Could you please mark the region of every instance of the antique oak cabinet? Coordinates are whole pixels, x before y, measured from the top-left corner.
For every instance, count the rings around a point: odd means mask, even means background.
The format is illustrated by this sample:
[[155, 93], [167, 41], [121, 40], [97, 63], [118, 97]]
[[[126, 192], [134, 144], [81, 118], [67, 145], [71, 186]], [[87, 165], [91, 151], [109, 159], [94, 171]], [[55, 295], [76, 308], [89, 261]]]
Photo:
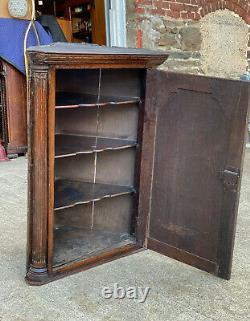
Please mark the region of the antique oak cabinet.
[[3, 143], [6, 149], [8, 154], [13, 156], [15, 155], [27, 153], [27, 127], [26, 88], [26, 79], [24, 75], [11, 65], [3, 60], [0, 60], [0, 139]]
[[168, 58], [165, 53], [139, 49], [110, 48], [79, 44], [54, 44], [49, 46], [31, 47], [28, 53], [30, 66], [29, 83], [29, 195], [27, 266], [26, 281], [33, 285], [39, 285], [67, 275], [135, 252], [141, 249], [150, 249], [224, 278], [230, 278], [236, 218], [242, 169], [242, 162], [246, 133], [247, 113], [249, 98], [249, 86], [246, 82], [171, 73], [155, 69]]

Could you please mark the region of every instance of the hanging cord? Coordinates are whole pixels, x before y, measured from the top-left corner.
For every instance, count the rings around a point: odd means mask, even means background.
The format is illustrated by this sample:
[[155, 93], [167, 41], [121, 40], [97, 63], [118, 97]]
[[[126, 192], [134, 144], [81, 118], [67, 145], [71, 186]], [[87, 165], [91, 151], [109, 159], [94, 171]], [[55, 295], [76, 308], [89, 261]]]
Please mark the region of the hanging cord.
[[27, 49], [27, 41], [29, 33], [32, 27], [33, 27], [37, 39], [38, 45], [40, 45], [40, 41], [37, 29], [36, 30], [35, 19], [35, 0], [31, 0], [31, 9], [32, 7], [31, 19], [29, 23], [28, 27], [25, 34], [24, 41], [24, 56], [25, 64], [26, 76], [28, 79], [28, 70], [29, 64], [28, 66]]
[[[97, 148], [98, 140], [99, 127], [100, 117], [100, 104], [101, 92], [102, 74], [102, 69], [100, 69], [99, 72], [99, 76], [98, 93], [97, 106], [97, 110], [96, 119], [97, 117], [96, 124], [96, 131], [95, 144], [95, 148]], [[95, 189], [95, 188], [97, 173], [97, 166], [98, 154], [99, 153], [95, 152], [94, 161], [94, 171], [93, 182], [94, 184], [93, 189], [93, 193]], [[94, 227], [94, 223], [95, 205], [95, 201], [93, 201], [92, 204], [92, 216], [91, 225], [91, 229], [92, 231]]]

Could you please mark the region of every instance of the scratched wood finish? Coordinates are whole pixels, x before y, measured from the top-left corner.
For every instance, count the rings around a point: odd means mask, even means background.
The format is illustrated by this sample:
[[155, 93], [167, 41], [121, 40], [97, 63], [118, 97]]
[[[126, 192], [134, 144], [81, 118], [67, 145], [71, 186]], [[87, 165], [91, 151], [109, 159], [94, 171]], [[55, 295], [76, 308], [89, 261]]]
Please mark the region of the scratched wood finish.
[[97, 183], [94, 184], [89, 182], [70, 180], [62, 179], [58, 179], [55, 183], [55, 211], [59, 210], [76, 206], [76, 205], [89, 203], [93, 201], [97, 201], [106, 198], [110, 198], [121, 195], [130, 194], [134, 192], [134, 188], [129, 186], [124, 186], [103, 184]]
[[45, 283], [48, 278], [48, 220], [48, 191], [49, 187], [48, 176], [48, 92], [48, 79], [49, 74], [48, 69], [37, 70], [33, 68], [29, 76], [29, 99], [28, 103], [29, 113], [29, 149], [28, 154], [29, 158], [28, 179], [29, 183], [28, 202], [28, 236], [27, 259], [27, 272], [26, 279], [30, 284]]
[[[245, 82], [171, 73], [149, 69], [163, 62], [168, 55], [151, 51], [79, 45], [73, 46], [59, 44], [37, 48], [30, 48], [29, 55], [31, 70], [29, 88], [29, 233], [27, 271], [27, 281], [31, 284], [39, 285], [126, 255], [143, 248], [148, 248], [224, 278], [230, 279], [234, 236], [242, 170], [242, 157], [244, 148], [249, 100], [249, 84]], [[98, 68], [102, 68], [104, 77], [112, 82], [112, 86], [106, 80], [105, 95], [117, 97], [120, 86], [124, 96], [140, 97], [139, 114], [135, 103], [118, 107], [108, 106], [100, 109], [106, 116], [101, 115], [100, 120], [107, 125], [101, 132], [103, 137], [137, 140], [138, 145], [127, 149], [100, 152], [99, 160], [102, 164], [97, 172], [98, 183], [118, 183], [122, 186], [130, 186], [126, 182], [134, 181], [135, 193], [116, 197], [106, 206], [109, 199], [105, 198], [97, 204], [98, 220], [97, 228], [103, 233], [108, 230], [126, 232], [135, 237], [135, 244], [118, 245], [106, 251], [89, 256], [85, 253], [83, 258], [62, 266], [53, 267], [53, 260], [59, 252], [54, 237], [56, 226], [64, 225], [74, 227], [82, 223], [85, 228], [92, 224], [88, 215], [92, 210], [89, 203], [61, 210], [62, 216], [54, 216], [54, 177], [84, 180], [93, 176], [93, 153], [57, 158], [55, 167], [55, 134], [62, 134], [93, 135], [95, 107], [77, 108], [73, 117], [72, 109], [56, 110], [56, 86], [61, 92], [67, 89], [67, 68], [70, 75], [70, 92], [80, 93], [81, 77], [90, 76], [92, 84], [97, 83]], [[121, 86], [119, 80], [124, 69], [128, 70], [125, 82], [133, 75], [140, 75], [137, 80], [127, 82], [128, 86]], [[113, 120], [120, 118], [131, 122], [119, 128]], [[122, 213], [123, 221], [118, 221], [119, 204], [124, 207]], [[87, 88], [89, 83], [84, 82], [86, 92], [96, 94], [96, 89]], [[118, 161], [113, 165], [112, 153], [116, 154]], [[62, 87], [57, 85], [61, 74], [63, 80]], [[135, 175], [131, 170], [136, 158]], [[72, 88], [75, 76], [77, 89]], [[133, 206], [132, 223], [129, 217]], [[77, 122], [87, 116], [87, 121]], [[140, 123], [136, 134], [136, 122]], [[55, 129], [55, 114], [58, 123]], [[80, 216], [84, 206], [85, 214]], [[139, 86], [131, 86], [139, 81]], [[116, 174], [108, 174], [114, 169]], [[142, 73], [134, 72], [141, 68]], [[114, 115], [115, 111], [123, 116]]]
[[[138, 92], [143, 99], [145, 86], [144, 77], [146, 68], [161, 64], [167, 58], [167, 54], [144, 50], [113, 49], [94, 46], [77, 45], [69, 46], [61, 44], [29, 49], [30, 74], [29, 79], [29, 191], [27, 266], [26, 281], [32, 285], [41, 285], [69, 274], [77, 272], [134, 252], [141, 248], [135, 234], [135, 227], [130, 227], [137, 222], [138, 209], [136, 204], [139, 193], [139, 175], [131, 168], [132, 160], [137, 163], [137, 169], [140, 163], [141, 133], [137, 136], [135, 122], [139, 123], [139, 131], [143, 130], [144, 101], [136, 98]], [[103, 96], [123, 97], [121, 103], [125, 102], [124, 106], [120, 106], [118, 100], [108, 99], [112, 103], [118, 103], [105, 107], [103, 113], [115, 114], [111, 120], [102, 116], [100, 120], [104, 125], [105, 132], [112, 142], [111, 146], [103, 146], [103, 150], [111, 148], [112, 155], [108, 155], [109, 151], [100, 152], [98, 157], [101, 161], [114, 155], [125, 155], [124, 160], [118, 161], [114, 168], [114, 175], [107, 176], [101, 166], [96, 175], [103, 172], [104, 182], [122, 179], [125, 183], [123, 188], [120, 194], [115, 191], [107, 194], [115, 194], [115, 198], [100, 200], [96, 206], [96, 215], [95, 228], [100, 230], [100, 233], [107, 231], [130, 235], [133, 239], [132, 243], [118, 242], [103, 246], [103, 251], [99, 254], [96, 247], [92, 257], [87, 257], [83, 247], [82, 259], [72, 262], [68, 262], [58, 267], [54, 265], [56, 257], [59, 253], [55, 231], [60, 215], [56, 215], [54, 211], [55, 192], [54, 179], [58, 172], [58, 167], [55, 173], [55, 164], [64, 166], [64, 175], [73, 172], [78, 178], [80, 173], [74, 165], [75, 161], [80, 164], [81, 158], [85, 161], [92, 157], [92, 154], [80, 155], [73, 155], [69, 158], [55, 159], [57, 147], [55, 138], [55, 134], [60, 133], [65, 134], [64, 130], [71, 113], [71, 109], [55, 111], [56, 103], [56, 87], [61, 91], [65, 91], [75, 83], [78, 87], [72, 89], [77, 94], [80, 82], [88, 87], [88, 82], [82, 82], [85, 73], [91, 75], [98, 76], [100, 68], [104, 69], [102, 90]], [[88, 204], [84, 204], [62, 210], [62, 222], [70, 227], [73, 221], [82, 222], [88, 213], [91, 214], [91, 208]], [[119, 128], [114, 122], [109, 134], [105, 128], [108, 123], [119, 119], [132, 122]], [[66, 82], [60, 84], [62, 69], [70, 74], [74, 81], [65, 78]], [[72, 119], [84, 118], [84, 108], [78, 110], [72, 110], [76, 114]], [[134, 186], [136, 193], [128, 186], [126, 181], [135, 180]], [[67, 133], [75, 133], [75, 127], [67, 128]], [[59, 120], [60, 129], [55, 128], [55, 119]], [[97, 87], [86, 92], [96, 94]], [[76, 130], [77, 134], [86, 134], [81, 126], [81, 132]], [[124, 177], [124, 170], [131, 172], [128, 176]], [[81, 217], [83, 207], [88, 208]], [[130, 158], [129, 163], [125, 165], [126, 157]], [[84, 124], [91, 128], [92, 122]], [[124, 168], [117, 168], [120, 162]], [[89, 108], [95, 112], [96, 106]], [[125, 191], [127, 195], [118, 196]], [[82, 151], [81, 146], [77, 153]], [[117, 219], [120, 212], [120, 221]], [[133, 114], [135, 119], [130, 119]], [[66, 257], [71, 257], [65, 252]], [[123, 114], [120, 118], [118, 113]], [[138, 107], [140, 111], [138, 117]], [[123, 209], [118, 208], [123, 205]], [[131, 214], [133, 218], [131, 224]]]
[[52, 65], [59, 66], [63, 69], [77, 69], [81, 66], [85, 66], [85, 68], [98, 68], [99, 65], [103, 68], [150, 68], [155, 67], [163, 63], [168, 57], [168, 55], [162, 51], [156, 51], [144, 49], [140, 49], [111, 47], [107, 47], [95, 45], [62, 43], [58, 43], [39, 47], [30, 47], [28, 51], [31, 63], [42, 65], [45, 63]]
[[57, 95], [56, 109], [72, 108], [89, 107], [94, 107], [99, 106], [103, 107], [111, 105], [125, 105], [140, 102], [140, 98], [136, 97], [100, 97], [99, 101], [97, 96], [85, 94], [86, 95], [73, 93], [65, 92], [59, 92]]
[[[245, 82], [152, 71], [150, 77], [155, 77], [155, 82], [151, 84], [157, 94], [155, 98], [157, 123], [156, 127], [155, 150], [152, 192], [152, 198], [148, 235], [148, 248], [152, 249], [225, 278], [230, 279], [233, 245], [240, 185], [240, 179], [242, 172], [242, 158], [245, 140], [247, 112], [249, 99], [249, 84]], [[155, 121], [154, 111], [151, 120]]]
[[55, 138], [56, 143], [55, 144], [55, 158], [70, 157], [83, 154], [87, 154], [97, 152], [126, 149], [130, 147], [136, 147], [138, 143], [134, 140], [131, 140], [115, 138], [97, 137], [91, 136], [58, 134]]
[[89, 230], [81, 228], [72, 228], [67, 226], [58, 228], [55, 232], [57, 235], [55, 243], [55, 247], [54, 266], [58, 267], [68, 263], [69, 259], [72, 262], [80, 261], [92, 256], [95, 252], [95, 256], [101, 253], [105, 252], [109, 252], [115, 248], [125, 247], [130, 244], [135, 244], [135, 240], [132, 236], [128, 234], [123, 234], [121, 237], [121, 233], [107, 231], [101, 230]]

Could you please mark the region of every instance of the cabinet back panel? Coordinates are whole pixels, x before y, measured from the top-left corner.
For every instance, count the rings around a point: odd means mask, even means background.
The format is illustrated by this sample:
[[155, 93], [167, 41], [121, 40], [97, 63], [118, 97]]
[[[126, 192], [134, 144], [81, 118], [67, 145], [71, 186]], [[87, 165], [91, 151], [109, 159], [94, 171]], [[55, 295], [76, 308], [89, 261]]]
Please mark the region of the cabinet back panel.
[[57, 70], [56, 75], [56, 90], [60, 92], [84, 93], [92, 94], [94, 95], [98, 95], [99, 83], [99, 79], [100, 71], [97, 69], [90, 70], [86, 69], [87, 70]]
[[[132, 186], [134, 185], [134, 179], [136, 152], [135, 148], [130, 148], [128, 149], [103, 152], [97, 154], [97, 165], [96, 182], [100, 183], [117, 185]], [[95, 154], [90, 154], [86, 155], [81, 155], [74, 157], [69, 157], [62, 159], [57, 159], [55, 169], [55, 177], [61, 177], [76, 180], [82, 180], [92, 182], [94, 178]]]
[[107, 231], [123, 233], [130, 233], [131, 225], [131, 218], [133, 210], [133, 197], [130, 195], [124, 195], [109, 199], [105, 199], [94, 203], [94, 214], [93, 227], [92, 224], [92, 203], [81, 205], [66, 209], [56, 212], [55, 217], [55, 223], [57, 227], [70, 226], [70, 227], [86, 229], [102, 230], [103, 229]]
[[[101, 69], [101, 95], [124, 96], [141, 96], [141, 79], [142, 73], [146, 72], [136, 69], [128, 69], [118, 70], [110, 69]], [[65, 91], [69, 92], [81, 93], [98, 94], [100, 70], [98, 69], [88, 69], [84, 70], [57, 70], [57, 91]]]
[[105, 252], [116, 248], [135, 243], [135, 239], [131, 234], [131, 225], [133, 210], [133, 199], [131, 195], [126, 195], [110, 199], [108, 199], [93, 203], [77, 206], [71, 209], [66, 209], [56, 213], [55, 218], [56, 228], [54, 234], [54, 266], [58, 266]]
[[102, 254], [111, 252], [115, 249], [121, 248], [126, 246], [135, 244], [135, 238], [129, 234], [114, 232], [107, 231], [103, 230], [99, 231], [91, 230], [76, 229], [72, 228], [67, 228], [55, 231], [56, 236], [54, 248], [54, 259], [53, 261], [54, 267], [58, 267], [75, 262], [84, 260], [84, 259], [97, 257], [97, 256]]
[[[55, 205], [54, 252], [54, 267], [92, 256], [131, 244], [135, 244], [136, 238], [132, 235], [135, 229], [134, 215], [135, 217], [136, 195], [131, 188], [121, 196], [118, 191], [125, 186], [135, 186], [135, 171], [138, 151], [136, 147], [128, 147], [124, 149], [110, 150], [97, 153], [81, 154], [71, 157], [57, 158], [55, 162], [55, 178], [63, 178], [72, 181], [79, 181], [108, 184], [106, 193], [103, 197], [108, 197], [97, 201], [92, 201], [98, 197], [94, 194], [87, 204], [77, 205], [81, 200], [70, 199], [69, 207]], [[113, 70], [109, 69], [95, 70], [58, 70], [56, 75], [57, 81], [57, 92], [68, 92], [70, 99], [65, 99], [65, 94], [57, 106], [66, 106], [70, 107], [82, 105], [78, 108], [66, 108], [56, 109], [56, 121], [55, 126], [57, 134], [68, 134], [92, 136], [111, 138], [129, 139], [134, 141], [138, 141], [138, 126], [140, 109], [142, 105], [137, 100], [129, 97], [142, 97], [143, 93], [142, 71], [134, 69]], [[75, 94], [93, 94], [93, 107], [87, 107], [87, 97]], [[105, 106], [96, 106], [99, 95], [110, 104]], [[85, 198], [89, 191], [74, 187], [81, 197]], [[60, 200], [61, 191], [59, 187], [55, 192], [55, 199]], [[63, 146], [71, 145], [70, 138], [59, 143]], [[72, 192], [67, 185], [64, 190], [65, 197]], [[114, 194], [107, 189], [116, 185]], [[122, 104], [111, 104], [111, 102], [118, 102], [122, 100]]]
[[[134, 104], [129, 105], [104, 107], [99, 109], [99, 115], [98, 136], [129, 139], [137, 139], [138, 121], [138, 105]], [[97, 135], [97, 108], [80, 108], [73, 111], [69, 109], [61, 110], [56, 110], [56, 133], [70, 133], [86, 135]]]
[[130, 69], [117, 70], [103, 69], [102, 73], [101, 94], [105, 96], [107, 95], [118, 96], [136, 96], [141, 97], [142, 93], [142, 74], [146, 72], [144, 71], [134, 69], [130, 70]]

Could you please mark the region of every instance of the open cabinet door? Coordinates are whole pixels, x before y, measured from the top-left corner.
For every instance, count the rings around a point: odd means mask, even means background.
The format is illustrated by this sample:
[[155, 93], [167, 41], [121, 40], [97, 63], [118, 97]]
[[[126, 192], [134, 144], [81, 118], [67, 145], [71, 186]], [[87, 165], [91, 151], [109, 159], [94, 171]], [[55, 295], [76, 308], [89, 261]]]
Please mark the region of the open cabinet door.
[[249, 98], [249, 83], [245, 82], [155, 71], [149, 71], [147, 85], [146, 122], [155, 123], [154, 156], [152, 175], [151, 201], [146, 243], [148, 248], [219, 276], [226, 279], [230, 279], [236, 219], [242, 170], [242, 163], [245, 139]]

